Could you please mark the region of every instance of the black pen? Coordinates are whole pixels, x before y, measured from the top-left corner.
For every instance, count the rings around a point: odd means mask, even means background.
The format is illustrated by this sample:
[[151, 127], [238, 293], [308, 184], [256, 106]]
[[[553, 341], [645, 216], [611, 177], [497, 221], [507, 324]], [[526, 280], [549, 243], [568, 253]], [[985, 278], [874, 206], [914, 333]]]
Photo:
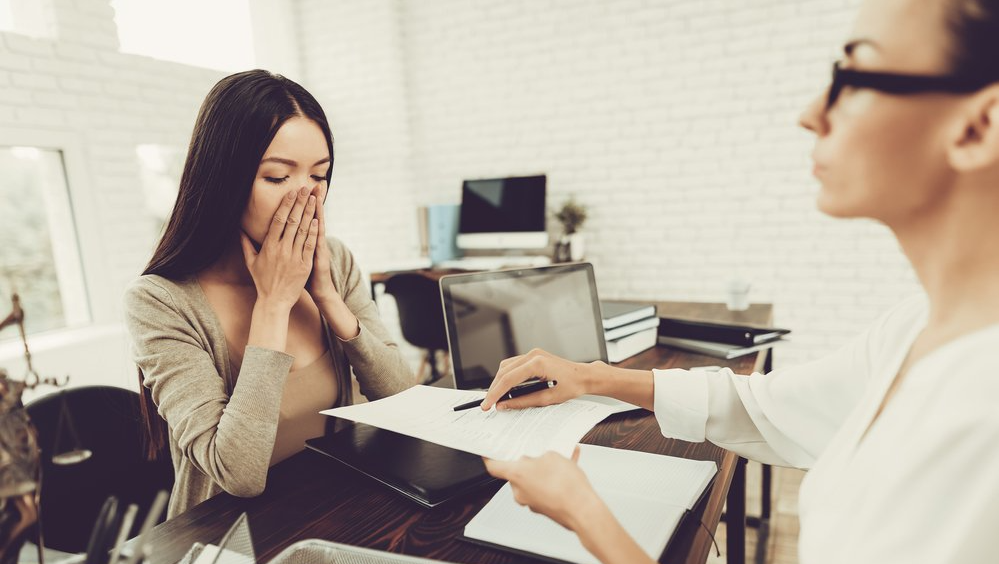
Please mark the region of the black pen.
[[[502, 401], [518, 397], [532, 393], [549, 389], [557, 385], [557, 380], [532, 380], [520, 384], [512, 388], [497, 401]], [[461, 411], [480, 406], [483, 400], [476, 400], [453, 407], [453, 411]]]

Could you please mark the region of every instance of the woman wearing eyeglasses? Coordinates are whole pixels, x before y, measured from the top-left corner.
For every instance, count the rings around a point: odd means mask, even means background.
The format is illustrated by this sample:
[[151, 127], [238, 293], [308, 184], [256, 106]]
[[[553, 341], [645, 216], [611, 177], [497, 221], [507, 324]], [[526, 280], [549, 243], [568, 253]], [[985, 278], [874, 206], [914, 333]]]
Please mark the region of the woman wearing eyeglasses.
[[[539, 351], [504, 361], [481, 408], [490, 409], [505, 390], [532, 376], [559, 380], [559, 386], [497, 405], [500, 410], [561, 402], [588, 392], [612, 396], [653, 410], [665, 436], [696, 442], [707, 440], [760, 462], [810, 469], [800, 491], [800, 559], [802, 563], [960, 563], [999, 562], [995, 536], [999, 528], [999, 208], [999, 0], [869, 0], [863, 4], [843, 60], [834, 67], [832, 86], [805, 110], [800, 124], [816, 135], [814, 172], [822, 185], [817, 206], [832, 217], [871, 217], [892, 228], [926, 292], [892, 309], [842, 351], [803, 366], [743, 377], [726, 369], [712, 373], [666, 370], [649, 372], [570, 362]], [[552, 454], [513, 462], [486, 461], [490, 472], [511, 482], [517, 500], [577, 533], [585, 547], [604, 562], [651, 562], [608, 511], [573, 461]]]

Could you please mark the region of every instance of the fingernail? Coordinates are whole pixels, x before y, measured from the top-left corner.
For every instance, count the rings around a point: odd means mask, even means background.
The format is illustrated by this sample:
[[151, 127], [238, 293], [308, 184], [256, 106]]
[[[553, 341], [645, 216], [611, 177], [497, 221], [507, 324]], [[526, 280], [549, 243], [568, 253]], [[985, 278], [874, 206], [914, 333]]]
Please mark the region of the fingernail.
[[310, 194], [309, 200], [309, 204], [314, 204], [315, 200], [316, 200], [315, 196], [311, 196]]
[[302, 195], [304, 195], [308, 193], [308, 188], [304, 186], [302, 188], [301, 186], [299, 193]]

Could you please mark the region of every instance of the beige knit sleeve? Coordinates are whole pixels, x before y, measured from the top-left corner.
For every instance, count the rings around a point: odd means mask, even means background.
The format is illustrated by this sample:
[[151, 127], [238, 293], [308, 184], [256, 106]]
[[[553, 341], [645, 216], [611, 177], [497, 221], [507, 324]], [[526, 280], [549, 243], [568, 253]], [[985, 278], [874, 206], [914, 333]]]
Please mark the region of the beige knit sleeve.
[[282, 391], [294, 357], [281, 352], [249, 346], [245, 351], [240, 372], [230, 396], [202, 335], [196, 329], [192, 320], [184, 316], [167, 289], [145, 276], [129, 287], [124, 300], [126, 323], [130, 336], [134, 359], [144, 375], [144, 386], [150, 389], [159, 413], [168, 423], [172, 440], [195, 467], [229, 493], [243, 497], [257, 496], [264, 490], [270, 458], [276, 435]]
[[341, 279], [339, 290], [345, 303], [358, 319], [361, 331], [358, 336], [348, 341], [343, 341], [343, 347], [359, 383], [360, 391], [369, 401], [389, 396], [416, 385], [414, 374], [380, 318], [378, 309], [362, 279], [361, 273], [352, 253], [339, 240], [330, 239], [332, 268], [340, 273], [334, 273], [334, 280]]

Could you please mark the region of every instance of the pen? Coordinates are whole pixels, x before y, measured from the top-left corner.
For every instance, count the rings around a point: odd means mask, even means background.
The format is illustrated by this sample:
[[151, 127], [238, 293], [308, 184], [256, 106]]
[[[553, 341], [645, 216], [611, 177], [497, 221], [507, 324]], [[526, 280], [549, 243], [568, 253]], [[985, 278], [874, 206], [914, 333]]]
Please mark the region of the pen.
[[[502, 401], [518, 397], [539, 391], [549, 389], [557, 385], [557, 380], [546, 381], [534, 380], [522, 383], [512, 388], [497, 401]], [[483, 400], [476, 400], [453, 407], [453, 411], [461, 411], [480, 406]]]
[[110, 564], [117, 564], [119, 560], [120, 551], [131, 530], [138, 508], [137, 504], [130, 504], [127, 508], [121, 521], [117, 536], [115, 540], [109, 561]]
[[91, 533], [84, 562], [88, 564], [103, 564], [107, 555], [108, 545], [113, 539], [112, 537], [118, 533], [115, 523], [119, 515], [117, 498], [109, 496], [105, 501], [101, 508]]
[[161, 490], [157, 494], [152, 503], [143, 523], [142, 527], [134, 541], [132, 554], [126, 562], [126, 564], [137, 564], [143, 560], [148, 556], [150, 549], [148, 542], [148, 531], [155, 525], [166, 506], [170, 494], [166, 490]]

